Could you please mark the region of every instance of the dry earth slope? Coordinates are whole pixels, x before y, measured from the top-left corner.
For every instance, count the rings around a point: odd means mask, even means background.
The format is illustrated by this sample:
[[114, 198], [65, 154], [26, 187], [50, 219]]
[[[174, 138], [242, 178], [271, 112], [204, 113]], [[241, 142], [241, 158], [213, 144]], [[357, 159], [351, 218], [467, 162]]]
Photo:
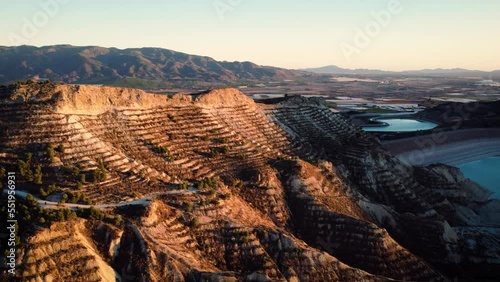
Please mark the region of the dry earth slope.
[[[108, 209], [103, 212], [123, 217], [123, 222], [114, 224], [93, 218], [80, 218], [48, 224], [34, 223], [38, 227], [24, 237], [18, 252], [18, 279], [25, 281], [384, 281], [390, 280], [437, 281], [466, 276], [465, 269], [481, 269], [483, 274], [496, 275], [490, 271], [499, 264], [498, 202], [488, 201], [483, 189], [463, 178], [458, 171], [446, 166], [409, 168], [384, 151], [376, 140], [328, 109], [321, 99], [295, 97], [273, 104], [260, 104], [234, 89], [220, 89], [196, 96], [178, 94], [171, 97], [149, 94], [139, 90], [79, 85], [55, 85], [46, 83], [11, 86], [0, 88], [0, 165], [9, 171], [16, 170], [28, 151], [32, 154], [31, 164], [40, 166], [43, 173], [42, 185], [20, 176], [17, 188], [38, 193], [40, 187], [56, 184], [64, 191], [82, 193], [94, 203], [117, 203], [161, 192], [182, 190], [155, 198], [148, 205]], [[47, 148], [60, 148], [49, 155]]]

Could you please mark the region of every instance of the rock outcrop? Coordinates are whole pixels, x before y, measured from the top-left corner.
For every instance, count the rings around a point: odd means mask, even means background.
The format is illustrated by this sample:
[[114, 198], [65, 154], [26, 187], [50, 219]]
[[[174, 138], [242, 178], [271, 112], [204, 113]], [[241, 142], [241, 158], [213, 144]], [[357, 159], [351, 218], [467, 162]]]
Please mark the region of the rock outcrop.
[[[18, 262], [22, 270], [18, 278], [27, 281], [67, 281], [74, 272], [88, 273], [89, 280], [108, 280], [118, 276], [123, 281], [312, 281], [385, 281], [389, 280], [438, 281], [463, 275], [458, 265], [474, 266], [498, 265], [498, 210], [475, 183], [465, 181], [454, 169], [443, 167], [417, 168], [406, 166], [383, 150], [378, 141], [327, 108], [321, 99], [291, 98], [276, 104], [258, 104], [235, 89], [220, 89], [196, 96], [182, 95], [166, 96], [149, 94], [137, 90], [90, 86], [35, 84], [0, 89], [0, 166], [14, 171], [28, 152], [32, 153], [31, 163], [40, 165], [43, 175], [41, 186], [26, 178], [19, 178], [19, 189], [31, 189], [36, 194], [40, 187], [56, 183], [64, 191], [84, 193], [95, 204], [112, 204], [153, 195], [155, 199], [128, 206], [110, 206], [104, 211], [122, 216], [123, 222], [115, 226], [95, 219], [79, 219], [40, 227], [25, 239]], [[74, 259], [65, 253], [73, 246], [79, 250]], [[486, 252], [473, 245], [486, 244], [491, 251]], [[49, 148], [58, 149], [48, 155]]]

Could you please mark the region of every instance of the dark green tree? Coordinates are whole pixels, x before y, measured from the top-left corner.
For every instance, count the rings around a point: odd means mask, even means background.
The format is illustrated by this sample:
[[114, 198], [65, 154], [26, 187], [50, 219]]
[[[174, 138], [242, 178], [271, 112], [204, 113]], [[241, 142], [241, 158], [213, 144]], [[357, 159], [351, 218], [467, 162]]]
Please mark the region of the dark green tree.
[[54, 148], [52, 144], [49, 144], [47, 147], [46, 151], [46, 155], [49, 159], [51, 163], [54, 163], [55, 161], [55, 155], [54, 151], [55, 152]]
[[33, 181], [35, 184], [40, 185], [43, 183], [43, 178], [42, 169], [40, 165], [38, 165], [35, 169], [35, 171], [33, 177]]

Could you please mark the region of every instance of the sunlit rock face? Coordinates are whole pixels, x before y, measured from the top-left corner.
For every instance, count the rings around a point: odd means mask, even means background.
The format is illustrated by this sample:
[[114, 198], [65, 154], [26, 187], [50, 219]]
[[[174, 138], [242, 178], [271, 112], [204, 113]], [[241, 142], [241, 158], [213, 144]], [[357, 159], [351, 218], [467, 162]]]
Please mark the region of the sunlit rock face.
[[[484, 189], [463, 178], [459, 171], [446, 166], [408, 167], [382, 149], [378, 141], [327, 108], [321, 99], [300, 97], [286, 98], [274, 104], [258, 104], [236, 89], [221, 89], [194, 96], [178, 94], [171, 97], [149, 94], [139, 90], [104, 87], [34, 84], [0, 89], [0, 166], [16, 170], [17, 161], [32, 152], [32, 162], [40, 165], [44, 174], [43, 185], [55, 183], [63, 189], [82, 192], [103, 212], [123, 219], [119, 225], [98, 219], [79, 219], [35, 227], [21, 246], [18, 260], [20, 280], [28, 281], [78, 279], [84, 276], [93, 281], [113, 281], [117, 278], [133, 281], [383, 281], [389, 280], [436, 281], [463, 275], [460, 265], [473, 269], [498, 264], [498, 202], [488, 201]], [[45, 151], [49, 144], [62, 147], [50, 161]], [[65, 169], [74, 167], [89, 180], [83, 183]], [[92, 182], [93, 172], [98, 169], [105, 171], [105, 180]], [[119, 204], [135, 199], [132, 205], [125, 206]], [[20, 188], [29, 181], [20, 178]], [[73, 256], [68, 254], [74, 249], [79, 251]]]

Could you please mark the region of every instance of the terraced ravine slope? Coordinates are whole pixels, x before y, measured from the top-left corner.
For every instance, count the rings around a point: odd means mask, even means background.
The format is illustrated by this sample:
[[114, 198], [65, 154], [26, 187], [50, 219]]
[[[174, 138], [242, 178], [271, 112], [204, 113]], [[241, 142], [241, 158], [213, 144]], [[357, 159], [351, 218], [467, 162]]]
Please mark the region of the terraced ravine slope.
[[[105, 211], [123, 215], [123, 223], [115, 226], [98, 220], [81, 218], [41, 226], [26, 238], [18, 252], [18, 279], [25, 281], [213, 281], [385, 281], [389, 280], [438, 281], [463, 275], [464, 266], [499, 267], [498, 204], [487, 200], [484, 190], [461, 176], [459, 172], [445, 166], [412, 168], [404, 165], [383, 150], [377, 140], [330, 111], [320, 99], [295, 97], [273, 104], [258, 104], [235, 89], [222, 89], [195, 96], [183, 95], [167, 96], [148, 94], [138, 90], [91, 86], [36, 84], [0, 88], [0, 165], [12, 172], [28, 152], [32, 153], [32, 163], [42, 166], [43, 184], [34, 184], [19, 178], [18, 190], [34, 190], [55, 183], [64, 190], [83, 193], [96, 204], [117, 203], [158, 193], [176, 190], [179, 183], [185, 183], [191, 188], [157, 197], [146, 205], [112, 209]], [[105, 171], [104, 179], [92, 181], [95, 170]], [[202, 187], [194, 182], [218, 182], [218, 187]], [[47, 155], [48, 146], [59, 148], [50, 159]], [[83, 173], [87, 181], [78, 180]], [[70, 173], [77, 167], [78, 175]]]

